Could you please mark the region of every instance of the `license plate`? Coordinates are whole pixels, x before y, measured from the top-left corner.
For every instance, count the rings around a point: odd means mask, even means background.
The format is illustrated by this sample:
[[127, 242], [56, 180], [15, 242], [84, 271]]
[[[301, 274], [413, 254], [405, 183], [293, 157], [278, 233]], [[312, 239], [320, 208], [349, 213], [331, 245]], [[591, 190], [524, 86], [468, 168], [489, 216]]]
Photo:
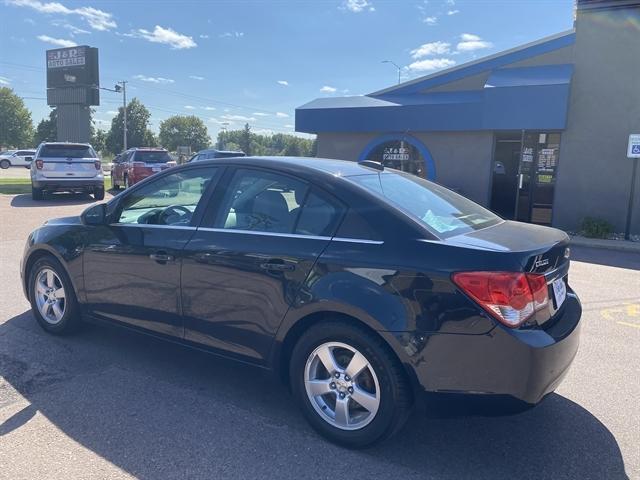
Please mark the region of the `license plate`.
[[161, 171], [161, 167], [152, 167], [152, 171], [155, 172], [159, 172]]
[[553, 287], [554, 295], [556, 303], [556, 308], [560, 308], [566, 298], [566, 285], [563, 279], [561, 278], [553, 281]]

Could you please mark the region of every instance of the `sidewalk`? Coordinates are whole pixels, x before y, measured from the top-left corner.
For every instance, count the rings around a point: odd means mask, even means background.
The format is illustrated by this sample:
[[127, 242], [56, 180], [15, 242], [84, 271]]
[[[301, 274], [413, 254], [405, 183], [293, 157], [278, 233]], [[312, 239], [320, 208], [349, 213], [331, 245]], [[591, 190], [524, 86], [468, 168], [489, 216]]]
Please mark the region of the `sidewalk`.
[[640, 242], [621, 240], [597, 239], [578, 236], [571, 236], [571, 246], [604, 249], [640, 253]]

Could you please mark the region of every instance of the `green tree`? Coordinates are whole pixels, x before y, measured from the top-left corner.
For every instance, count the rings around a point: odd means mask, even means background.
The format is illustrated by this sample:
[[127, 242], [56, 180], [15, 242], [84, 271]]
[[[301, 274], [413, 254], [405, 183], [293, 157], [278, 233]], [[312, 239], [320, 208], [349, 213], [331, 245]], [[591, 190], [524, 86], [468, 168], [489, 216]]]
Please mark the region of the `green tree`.
[[216, 145], [218, 149], [235, 150], [241, 150], [247, 154], [256, 155], [273, 155], [277, 156], [281, 155], [296, 156], [317, 156], [317, 143], [315, 139], [308, 139], [289, 134], [258, 135], [253, 133], [248, 124], [242, 130], [224, 131], [219, 132]]
[[176, 115], [166, 119], [160, 123], [159, 137], [159, 141], [161, 145], [171, 151], [175, 151], [178, 146], [189, 146], [194, 151], [205, 149], [210, 145], [211, 139], [208, 134], [207, 127], [201, 119], [195, 116], [186, 116]]
[[240, 132], [239, 139], [238, 137], [237, 142], [240, 148], [245, 154], [249, 156], [253, 154], [252, 143], [252, 137], [254, 136], [251, 132], [251, 128], [247, 122], [244, 127]]
[[0, 146], [11, 146], [19, 148], [29, 147], [33, 139], [33, 126], [31, 114], [24, 104], [23, 100], [13, 92], [12, 88], [6, 87], [0, 87]]
[[49, 114], [49, 118], [42, 119], [37, 126], [34, 134], [33, 145], [36, 146], [42, 142], [49, 141], [57, 141], [57, 111], [54, 107]]
[[107, 133], [103, 130], [99, 129], [95, 129], [92, 133], [90, 140], [90, 142], [94, 149], [98, 152], [102, 152], [106, 151], [106, 145]]
[[[155, 146], [155, 137], [152, 132], [148, 129], [149, 119], [151, 115], [149, 111], [137, 98], [133, 98], [127, 106], [127, 147]], [[117, 115], [112, 119], [112, 123], [106, 139], [106, 146], [109, 151], [115, 154], [120, 153], [123, 149], [123, 119], [124, 111], [123, 107], [119, 107]], [[146, 142], [154, 142], [153, 144]]]

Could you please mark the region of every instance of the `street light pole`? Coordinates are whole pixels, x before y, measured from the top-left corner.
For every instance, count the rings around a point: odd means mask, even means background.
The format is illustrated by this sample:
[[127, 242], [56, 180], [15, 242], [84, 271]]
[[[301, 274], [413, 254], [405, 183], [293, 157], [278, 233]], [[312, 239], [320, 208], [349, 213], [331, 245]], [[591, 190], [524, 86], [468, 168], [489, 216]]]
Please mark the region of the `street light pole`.
[[394, 62], [390, 60], [384, 60], [380, 63], [387, 63], [391, 64], [396, 67], [398, 74], [398, 84], [402, 83], [401, 82], [401, 67], [400, 67]]
[[127, 149], [127, 132], [128, 128], [127, 117], [127, 111], [126, 88], [126, 83], [128, 82], [123, 80], [118, 84], [122, 85], [123, 99], [123, 118], [124, 122], [123, 129], [123, 150], [126, 151]]

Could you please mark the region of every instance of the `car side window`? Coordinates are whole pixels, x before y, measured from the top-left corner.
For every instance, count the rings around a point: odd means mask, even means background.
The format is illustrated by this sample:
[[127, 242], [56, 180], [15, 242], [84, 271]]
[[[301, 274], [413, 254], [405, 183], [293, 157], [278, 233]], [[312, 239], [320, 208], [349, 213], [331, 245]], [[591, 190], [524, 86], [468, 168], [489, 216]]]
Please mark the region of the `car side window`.
[[205, 168], [190, 169], [163, 176], [133, 191], [123, 199], [116, 222], [120, 224], [135, 224], [189, 226], [202, 196], [219, 169], [218, 167], [203, 167]]
[[287, 176], [258, 170], [240, 169], [234, 175], [227, 189], [217, 218], [214, 226], [218, 228], [276, 233], [293, 233], [294, 228], [303, 203], [307, 195], [308, 187], [306, 183]]
[[336, 199], [330, 198], [330, 196], [314, 189], [312, 189], [307, 196], [295, 226], [294, 233], [303, 235], [322, 236], [332, 236], [344, 214], [345, 209]]

